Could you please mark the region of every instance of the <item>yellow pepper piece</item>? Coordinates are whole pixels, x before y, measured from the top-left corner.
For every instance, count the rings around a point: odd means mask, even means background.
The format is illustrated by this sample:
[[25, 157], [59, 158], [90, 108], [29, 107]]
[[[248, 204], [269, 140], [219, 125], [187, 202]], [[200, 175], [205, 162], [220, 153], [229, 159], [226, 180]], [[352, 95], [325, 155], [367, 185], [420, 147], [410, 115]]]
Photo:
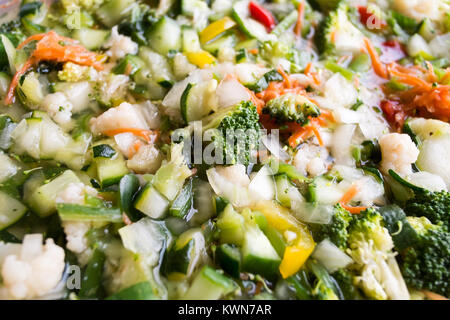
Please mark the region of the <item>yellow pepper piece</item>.
[[274, 201], [262, 201], [257, 203], [253, 209], [261, 212], [266, 217], [268, 224], [272, 226], [282, 233], [288, 230], [296, 233], [297, 237], [294, 244], [286, 247], [279, 269], [282, 276], [286, 278], [298, 272], [298, 271], [306, 261], [314, 249], [315, 244], [311, 234], [305, 225], [300, 222], [290, 214], [289, 210], [283, 207]]
[[209, 53], [205, 51], [199, 51], [197, 52], [189, 52], [185, 53], [186, 56], [190, 63], [191, 63], [201, 68], [214, 62], [216, 58]]
[[283, 278], [285, 279], [294, 274], [298, 272], [298, 271], [306, 261], [310, 255], [313, 251], [314, 245], [307, 247], [296, 245], [286, 247], [282, 261], [279, 267], [279, 270]]
[[201, 43], [205, 43], [213, 39], [223, 32], [235, 26], [236, 24], [232, 19], [228, 17], [225, 17], [212, 23], [205, 28], [200, 32], [200, 39]]

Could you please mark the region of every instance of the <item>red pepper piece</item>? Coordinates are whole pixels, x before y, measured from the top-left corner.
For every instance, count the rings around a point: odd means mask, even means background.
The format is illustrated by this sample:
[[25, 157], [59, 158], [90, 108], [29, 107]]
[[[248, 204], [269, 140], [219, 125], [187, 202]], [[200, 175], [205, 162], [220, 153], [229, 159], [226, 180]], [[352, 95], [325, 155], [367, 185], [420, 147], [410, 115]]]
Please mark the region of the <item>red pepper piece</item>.
[[275, 24], [275, 19], [271, 13], [271, 12], [266, 9], [257, 3], [253, 1], [250, 1], [249, 6], [249, 10], [252, 17], [259, 22], [265, 26], [268, 32], [269, 32], [275, 27], [276, 23]]

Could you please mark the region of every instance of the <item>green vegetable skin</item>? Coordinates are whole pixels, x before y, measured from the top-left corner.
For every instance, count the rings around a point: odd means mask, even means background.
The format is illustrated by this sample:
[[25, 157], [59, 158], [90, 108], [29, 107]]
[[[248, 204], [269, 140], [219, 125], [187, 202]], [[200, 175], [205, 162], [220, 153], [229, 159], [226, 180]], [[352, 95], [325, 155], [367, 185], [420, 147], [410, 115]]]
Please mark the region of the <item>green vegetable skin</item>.
[[[366, 5], [342, 0], [253, 1], [204, 0], [112, 0], [43, 2], [28, 0], [18, 3], [17, 17], [0, 25], [0, 295], [18, 299], [17, 283], [30, 300], [56, 296], [62, 299], [148, 300], [165, 299], [269, 299], [336, 300], [432, 298], [450, 296], [449, 168], [450, 126], [444, 116], [438, 119], [431, 109], [446, 112], [439, 99], [430, 99], [448, 83], [450, 14], [420, 18], [394, 1], [370, 1]], [[51, 31], [76, 41], [104, 66], [102, 71], [75, 59], [67, 66], [65, 58], [33, 60], [24, 73], [14, 77], [39, 45], [40, 34]], [[67, 265], [81, 266], [81, 288], [40, 292], [13, 277], [3, 265], [11, 253], [31, 272], [34, 284], [50, 281], [59, 285], [69, 277]], [[27, 234], [43, 234], [42, 260], [36, 245], [36, 262], [19, 251]], [[376, 58], [366, 47], [365, 38], [371, 41], [389, 77], [378, 80]], [[393, 136], [382, 144], [381, 137], [390, 132], [400, 132], [415, 143], [407, 146]], [[265, 129], [274, 134], [279, 129], [279, 144], [262, 139]], [[411, 91], [424, 106], [416, 110], [407, 102]], [[353, 184], [359, 187], [357, 194], [344, 203], [342, 199]], [[295, 146], [290, 138], [304, 127], [306, 136]], [[63, 51], [72, 44], [66, 39], [47, 52]], [[387, 145], [396, 143], [405, 152], [386, 154]], [[211, 149], [218, 163], [199, 163]], [[381, 28], [372, 28], [365, 18], [380, 18]], [[435, 12], [445, 11], [433, 0], [425, 6]], [[308, 237], [315, 240], [310, 252], [302, 251]], [[64, 269], [63, 277], [42, 270]], [[19, 50], [18, 45], [31, 35], [33, 40]], [[394, 74], [396, 64], [400, 73], [415, 70], [405, 77]], [[249, 135], [227, 137], [231, 130]], [[262, 16], [275, 23], [268, 28]]]

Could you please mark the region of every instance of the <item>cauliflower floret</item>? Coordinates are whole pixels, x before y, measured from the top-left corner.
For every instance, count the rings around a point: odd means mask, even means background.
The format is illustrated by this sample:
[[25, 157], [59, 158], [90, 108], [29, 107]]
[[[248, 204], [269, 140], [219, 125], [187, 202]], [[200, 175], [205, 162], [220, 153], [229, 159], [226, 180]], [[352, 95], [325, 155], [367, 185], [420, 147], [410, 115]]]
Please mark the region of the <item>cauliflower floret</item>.
[[85, 202], [85, 195], [96, 196], [98, 194], [97, 190], [89, 186], [84, 185], [84, 184], [80, 182], [78, 183], [71, 183], [63, 190], [57, 195], [56, 199], [56, 203], [66, 203], [83, 205]]
[[381, 168], [386, 174], [391, 169], [403, 176], [412, 173], [412, 169], [411, 164], [416, 162], [419, 154], [419, 150], [407, 134], [390, 133], [382, 136], [379, 140], [382, 154]]
[[328, 160], [329, 156], [327, 149], [323, 147], [318, 146], [311, 144], [306, 144], [296, 153], [294, 160], [294, 165], [298, 171], [305, 175], [308, 174], [312, 176], [316, 176], [326, 172], [329, 164]]
[[88, 250], [89, 251], [87, 238], [85, 236], [92, 226], [90, 222], [86, 222], [65, 221], [62, 223], [66, 236], [67, 243], [66, 247], [71, 251], [77, 254], [81, 254]]
[[103, 133], [112, 130], [123, 128], [133, 128], [146, 130], [149, 128], [141, 111], [138, 105], [132, 105], [128, 103], [124, 102], [117, 107], [108, 110], [99, 116], [90, 120], [90, 125], [91, 131], [95, 134]]
[[[93, 225], [89, 222], [63, 221], [62, 224], [66, 237], [67, 242], [66, 247], [71, 251], [77, 254], [78, 259], [81, 264], [86, 264], [93, 251], [88, 246], [87, 239], [85, 236], [87, 232]], [[97, 190], [80, 182], [81, 183], [71, 183], [56, 196], [56, 203], [65, 203], [85, 205], [85, 195], [96, 196], [98, 195]]]
[[393, 7], [401, 13], [405, 15], [418, 21], [420, 21], [425, 18], [428, 18], [432, 20], [438, 20], [442, 18], [444, 12], [442, 9], [445, 3], [441, 0], [394, 0]]
[[111, 59], [116, 60], [123, 58], [128, 54], [136, 54], [138, 51], [138, 44], [132, 41], [130, 37], [125, 36], [118, 34], [118, 27], [116, 26], [112, 28], [111, 36], [109, 40], [105, 43], [104, 47], [110, 49], [106, 53]]
[[94, 9], [100, 6], [104, 1], [105, 0], [61, 0], [61, 3], [65, 11], [69, 13], [79, 10], [81, 6], [82, 7], [86, 9]]
[[57, 93], [48, 94], [44, 99], [41, 105], [42, 108], [47, 111], [50, 116], [53, 120], [64, 128], [67, 128], [70, 124], [73, 106], [72, 104], [64, 94], [60, 92], [55, 92]]
[[97, 75], [96, 70], [92, 67], [87, 66], [83, 66], [70, 62], [64, 63], [63, 69], [58, 72], [58, 79], [62, 81], [71, 82], [76, 82], [86, 80], [91, 80], [96, 79]]
[[106, 70], [104, 70], [100, 75], [98, 79], [96, 88], [97, 92], [97, 99], [103, 104], [107, 106], [111, 106], [113, 101], [124, 99], [127, 92], [130, 78], [125, 75], [117, 75], [109, 73], [105, 74]]
[[140, 147], [138, 151], [131, 159], [127, 160], [127, 167], [132, 170], [139, 173], [149, 173], [153, 174], [158, 170], [162, 163], [163, 157], [160, 151], [152, 145], [145, 145]]
[[42, 244], [43, 238], [42, 234], [31, 234], [24, 237], [21, 249], [20, 254], [10, 254], [5, 258], [1, 269], [1, 273], [4, 285], [11, 298], [16, 299], [30, 299], [42, 296], [54, 289], [61, 279], [65, 265], [64, 258], [64, 250], [60, 247], [54, 244], [53, 239], [47, 239], [44, 246]]

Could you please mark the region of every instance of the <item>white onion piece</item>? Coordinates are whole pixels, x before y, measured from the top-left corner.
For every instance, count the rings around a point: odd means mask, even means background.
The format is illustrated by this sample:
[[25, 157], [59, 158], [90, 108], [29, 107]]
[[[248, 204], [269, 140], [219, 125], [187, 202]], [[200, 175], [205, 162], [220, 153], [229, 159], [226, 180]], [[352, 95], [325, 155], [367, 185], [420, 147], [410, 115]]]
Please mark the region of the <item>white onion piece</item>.
[[218, 99], [220, 109], [221, 108], [225, 108], [234, 106], [238, 104], [242, 101], [247, 101], [251, 98], [249, 93], [245, 87], [238, 81], [232, 77], [227, 77], [222, 80], [216, 90], [216, 94]]
[[283, 161], [285, 161], [290, 160], [290, 156], [282, 147], [279, 141], [273, 134], [270, 134], [266, 136], [263, 136], [261, 140], [264, 145], [271, 153], [273, 155], [277, 158]]
[[135, 135], [129, 132], [124, 132], [126, 133], [115, 134], [114, 139], [118, 147], [120, 152], [128, 158], [132, 157], [132, 153], [130, 153], [131, 148], [136, 139]]
[[415, 172], [408, 176], [408, 180], [413, 184], [431, 191], [436, 192], [443, 191], [441, 190], [447, 191], [447, 187], [445, 182], [442, 177], [438, 176], [438, 175], [423, 171], [419, 171], [421, 172]]
[[325, 205], [309, 203], [305, 202], [293, 201], [291, 203], [292, 211], [297, 218], [304, 222], [310, 223], [325, 224], [330, 224], [331, 220], [334, 213], [334, 209], [332, 205]]
[[224, 197], [230, 201], [234, 206], [241, 207], [250, 204], [250, 199], [248, 189], [230, 181], [221, 175], [217, 172], [216, 168], [212, 168], [206, 171], [208, 181], [216, 194]]
[[327, 238], [317, 245], [312, 255], [312, 257], [316, 259], [331, 273], [335, 272], [339, 269], [344, 268], [353, 262], [352, 258], [351, 258], [330, 241]]
[[273, 200], [275, 197], [275, 186], [272, 172], [267, 166], [263, 166], [253, 178], [250, 183], [248, 188], [251, 198], [256, 201], [261, 200]]
[[358, 123], [360, 119], [360, 117], [359, 113], [350, 109], [345, 108], [341, 107], [339, 107], [334, 110], [333, 111], [333, 116], [336, 122], [339, 123], [343, 123], [347, 124]]
[[356, 129], [356, 125], [350, 124], [346, 124], [340, 126], [335, 130], [332, 141], [332, 146], [331, 148], [332, 154], [335, 159], [336, 164], [341, 164], [346, 165], [353, 166], [354, 160], [351, 154], [351, 150], [352, 138]]

